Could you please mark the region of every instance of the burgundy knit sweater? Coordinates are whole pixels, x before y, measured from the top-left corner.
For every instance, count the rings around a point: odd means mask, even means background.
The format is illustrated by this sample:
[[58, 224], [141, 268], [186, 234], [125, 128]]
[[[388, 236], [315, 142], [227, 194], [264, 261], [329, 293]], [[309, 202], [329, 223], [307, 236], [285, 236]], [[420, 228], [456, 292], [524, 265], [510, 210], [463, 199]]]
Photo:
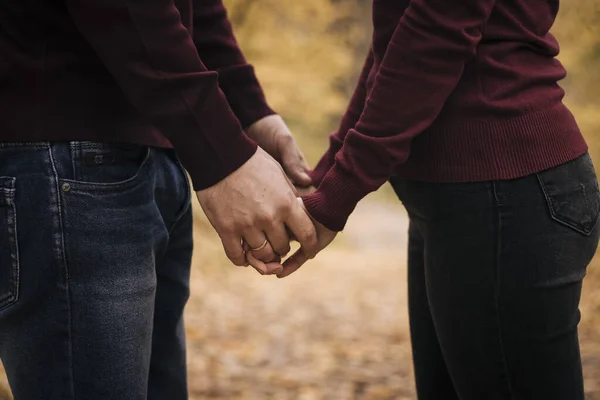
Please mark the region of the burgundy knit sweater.
[[586, 153], [587, 146], [571, 113], [562, 103], [564, 92], [556, 83], [565, 76], [565, 71], [557, 59], [558, 44], [549, 32], [558, 11], [558, 0], [373, 0], [374, 31], [372, 45], [355, 92], [338, 131], [332, 135], [330, 148], [312, 174], [319, 190], [303, 199], [312, 216], [332, 230], [341, 230], [359, 200], [382, 185], [392, 176], [428, 182], [470, 182], [518, 178], [556, 166]]
[[245, 60], [236, 43], [221, 0], [1, 0], [0, 5], [0, 142], [11, 142], [86, 140], [127, 142], [152, 146], [174, 147], [191, 176], [196, 190], [209, 187], [239, 167], [253, 155], [257, 146], [245, 136], [242, 129], [273, 112], [267, 105], [252, 68]]
[[[374, 0], [374, 34], [372, 47], [359, 84], [338, 132], [332, 138], [332, 147], [315, 170], [319, 191], [304, 198], [311, 215], [330, 228], [339, 231], [359, 200], [382, 185], [393, 174], [410, 179], [439, 182], [456, 182], [516, 178], [557, 165], [586, 152], [586, 145], [569, 111], [561, 103], [563, 92], [556, 83], [566, 74], [555, 58], [559, 49], [549, 31], [557, 12], [559, 0]], [[36, 141], [91, 140], [128, 142], [154, 146], [174, 146], [198, 189], [209, 187], [242, 165], [254, 153], [256, 145], [244, 135], [242, 128], [271, 113], [252, 70], [239, 51], [220, 0], [2, 0], [0, 10], [0, 141]]]

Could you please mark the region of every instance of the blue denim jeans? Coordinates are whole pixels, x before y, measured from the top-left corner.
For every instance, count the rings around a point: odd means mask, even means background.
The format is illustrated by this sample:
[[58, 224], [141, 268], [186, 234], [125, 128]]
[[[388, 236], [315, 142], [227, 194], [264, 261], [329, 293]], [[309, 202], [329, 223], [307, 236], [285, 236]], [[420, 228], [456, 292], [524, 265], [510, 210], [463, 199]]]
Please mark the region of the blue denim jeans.
[[192, 249], [192, 214], [190, 204], [190, 190], [185, 172], [172, 151], [131, 145], [87, 142], [65, 143], [0, 143], [0, 355], [16, 400], [82, 400], [187, 399], [183, 309], [189, 295], [189, 278]]
[[410, 323], [418, 400], [584, 400], [582, 370], [577, 331], [580, 318], [579, 305], [583, 279], [588, 265], [596, 250], [600, 234], [600, 196], [597, 180], [589, 154], [555, 168], [519, 179], [493, 182], [437, 184], [393, 179], [392, 184], [410, 215], [408, 276]]

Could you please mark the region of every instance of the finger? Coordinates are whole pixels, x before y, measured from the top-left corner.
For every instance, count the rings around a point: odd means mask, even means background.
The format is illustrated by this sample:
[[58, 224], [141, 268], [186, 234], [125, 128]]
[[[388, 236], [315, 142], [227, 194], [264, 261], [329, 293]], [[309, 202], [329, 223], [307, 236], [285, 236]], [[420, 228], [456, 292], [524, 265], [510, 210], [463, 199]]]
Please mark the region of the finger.
[[285, 178], [287, 183], [294, 194], [294, 196], [298, 197], [299, 196], [297, 187], [287, 174], [285, 171], [285, 169], [279, 164], [281, 170], [283, 175]]
[[273, 250], [278, 256], [283, 257], [287, 255], [291, 251], [290, 242], [290, 238], [283, 224], [274, 224], [265, 230], [265, 233], [270, 244]]
[[309, 260], [309, 259], [302, 249], [300, 249], [287, 259], [283, 264], [281, 272], [277, 274], [277, 278], [284, 278], [288, 276], [296, 271], [305, 263]]
[[265, 263], [255, 258], [250, 251], [250, 247], [246, 241], [242, 239], [242, 244], [245, 255], [245, 259], [248, 265], [252, 266], [254, 269], [262, 275], [266, 275], [267, 269]]
[[267, 273], [267, 267], [264, 262], [261, 261], [255, 258], [249, 250], [246, 254], [246, 259], [250, 265], [251, 266], [258, 272], [262, 275], [266, 275]]
[[297, 241], [297, 240], [293, 232], [286, 226], [286, 232], [289, 238], [290, 238], [290, 242], [293, 241]]
[[283, 271], [283, 267], [281, 263], [281, 259], [279, 257], [279, 259], [265, 264], [267, 268], [267, 275], [275, 275], [282, 272]]
[[234, 235], [225, 235], [221, 237], [221, 238], [224, 249], [227, 256], [232, 262], [234, 264], [238, 266], [247, 266], [246, 258], [242, 246], [240, 238]]
[[294, 184], [301, 186], [308, 186], [313, 182], [307, 172], [309, 168], [305, 158], [301, 150], [297, 147], [296, 143], [293, 139], [288, 145], [281, 149], [283, 168]]
[[286, 181], [289, 187], [297, 198], [298, 192], [296, 187], [294, 183], [290, 178], [286, 172], [283, 165], [278, 161], [276, 160], [267, 153], [262, 149], [259, 146], [259, 149], [265, 156], [269, 158], [277, 165]]
[[300, 187], [298, 186], [296, 186], [288, 176], [284, 174], [286, 178], [286, 179], [292, 190], [293, 194], [296, 198], [302, 196], [299, 192], [298, 188]]
[[244, 233], [244, 241], [248, 244], [249, 248], [246, 253], [251, 253], [257, 259], [264, 262], [270, 262], [276, 259], [277, 255], [274, 251], [266, 236], [264, 232], [256, 229], [252, 229]]
[[283, 271], [283, 267], [280, 262], [281, 258], [278, 258], [272, 262], [266, 263], [260, 260], [253, 256], [252, 252], [247, 252], [246, 256], [249, 263], [254, 269], [262, 275], [267, 275], [278, 274]]
[[310, 259], [315, 257], [319, 250], [316, 230], [314, 225], [310, 218], [299, 203], [300, 199], [298, 201], [294, 206], [286, 222], [287, 227], [291, 230], [293, 237], [300, 243], [301, 247], [308, 258]]

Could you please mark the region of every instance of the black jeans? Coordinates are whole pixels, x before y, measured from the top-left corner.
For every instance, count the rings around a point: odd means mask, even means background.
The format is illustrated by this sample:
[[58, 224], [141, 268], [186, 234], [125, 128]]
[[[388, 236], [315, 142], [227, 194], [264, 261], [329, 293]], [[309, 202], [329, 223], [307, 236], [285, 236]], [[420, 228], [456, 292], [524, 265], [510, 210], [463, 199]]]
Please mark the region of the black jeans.
[[577, 329], [580, 318], [579, 304], [583, 278], [587, 267], [597, 248], [600, 232], [598, 221], [600, 202], [597, 180], [589, 154], [556, 168], [516, 180], [475, 183], [435, 184], [392, 179], [392, 185], [410, 214], [409, 253], [409, 300], [411, 333], [418, 399], [426, 400], [584, 400], [584, 393]]

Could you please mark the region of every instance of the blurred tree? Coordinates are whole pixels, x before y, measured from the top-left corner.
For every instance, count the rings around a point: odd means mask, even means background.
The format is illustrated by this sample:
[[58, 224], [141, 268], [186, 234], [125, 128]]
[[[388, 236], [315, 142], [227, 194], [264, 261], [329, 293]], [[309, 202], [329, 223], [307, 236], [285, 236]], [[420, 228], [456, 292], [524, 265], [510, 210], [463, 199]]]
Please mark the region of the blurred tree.
[[[300, 2], [273, 0], [225, 0], [239, 40], [248, 57], [255, 66], [270, 102], [286, 119], [295, 132], [311, 163], [315, 162], [325, 147], [327, 134], [335, 129], [351, 94], [371, 37], [370, 9], [372, 0], [304, 0]], [[562, 51], [560, 57], [569, 72], [567, 79], [561, 83], [567, 90], [567, 102], [573, 109], [582, 128], [589, 138], [600, 129], [600, 117], [597, 112], [600, 102], [600, 0], [566, 0], [561, 2], [559, 17], [553, 31], [559, 39]]]
[[600, 3], [596, 0], [572, 0], [563, 2], [561, 7], [558, 21], [554, 30], [561, 44], [561, 59], [571, 73], [567, 80], [567, 84], [575, 89], [573, 94], [579, 101], [598, 100], [598, 92], [589, 88], [600, 88], [600, 70], [597, 65], [600, 60]]
[[600, 158], [600, 140], [596, 139], [600, 126], [600, 70], [598, 66], [600, 62], [600, 2], [596, 0], [569, 0], [561, 2], [561, 7], [556, 25], [553, 31], [557, 37], [561, 46], [561, 53], [560, 58], [567, 69], [568, 75], [563, 84], [567, 92], [566, 101], [573, 110], [582, 129], [587, 138], [593, 153]]
[[300, 2], [283, 2], [279, 0], [224, 0], [239, 41], [247, 56], [255, 67], [272, 106], [282, 114], [295, 132], [311, 163], [316, 162], [326, 146], [328, 133], [336, 128], [352, 92], [371, 38], [370, 0], [304, 0]]

